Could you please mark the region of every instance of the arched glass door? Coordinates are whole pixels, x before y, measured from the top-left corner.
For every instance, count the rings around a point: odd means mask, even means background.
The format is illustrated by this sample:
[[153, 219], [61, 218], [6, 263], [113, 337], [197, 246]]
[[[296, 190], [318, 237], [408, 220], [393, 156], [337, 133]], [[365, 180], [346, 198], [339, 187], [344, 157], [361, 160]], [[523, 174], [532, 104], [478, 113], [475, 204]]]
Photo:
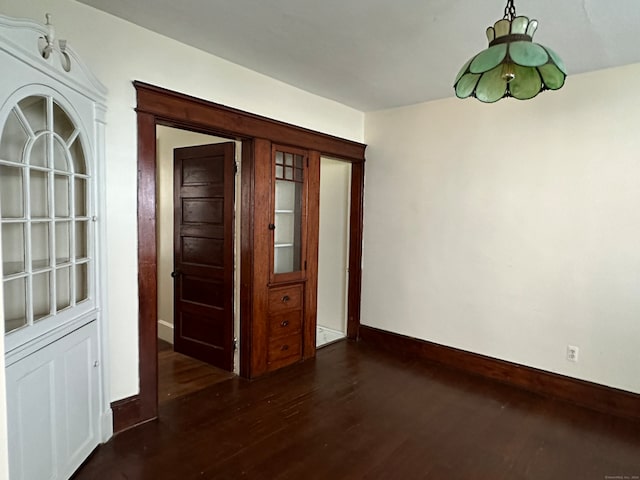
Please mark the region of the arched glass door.
[[[2, 240], [2, 284], [4, 292], [5, 334], [20, 334], [24, 341], [42, 330], [52, 328], [74, 316], [73, 309], [91, 298], [92, 240], [91, 215], [91, 178], [87, 166], [81, 132], [78, 125], [52, 96], [31, 95], [17, 102], [9, 113], [0, 138], [0, 216]], [[40, 324], [50, 324], [45, 328], [34, 328]]]

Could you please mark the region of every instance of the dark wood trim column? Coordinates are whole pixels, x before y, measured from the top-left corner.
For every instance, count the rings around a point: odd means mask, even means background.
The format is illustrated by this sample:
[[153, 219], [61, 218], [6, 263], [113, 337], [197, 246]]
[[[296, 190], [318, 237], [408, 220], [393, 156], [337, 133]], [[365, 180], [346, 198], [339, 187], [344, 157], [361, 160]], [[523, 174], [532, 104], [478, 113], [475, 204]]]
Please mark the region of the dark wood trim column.
[[364, 161], [352, 164], [351, 193], [350, 230], [349, 253], [349, 271], [347, 333], [348, 339], [357, 339], [359, 334], [361, 307], [362, 258], [363, 234], [364, 208], [364, 184], [365, 166]]
[[138, 252], [139, 260], [138, 287], [143, 294], [139, 294], [139, 318], [146, 321], [139, 321], [139, 334], [140, 422], [157, 417], [157, 253], [156, 230], [156, 137], [155, 120], [152, 114], [138, 113]]
[[254, 141], [245, 139], [242, 143], [241, 182], [241, 220], [240, 285], [240, 315], [241, 319], [240, 326], [240, 375], [247, 378], [251, 377], [251, 354], [253, 347], [252, 337], [254, 300], [253, 296], [254, 246], [255, 179], [255, 162]]
[[303, 343], [302, 358], [306, 359], [314, 357], [316, 353], [317, 302], [318, 278], [319, 240], [320, 216], [320, 184], [321, 156], [320, 152], [311, 150], [309, 154], [309, 166], [307, 170], [308, 179], [307, 214], [307, 264], [305, 288], [305, 306], [303, 326]]
[[253, 300], [252, 319], [252, 329], [250, 333], [252, 340], [252, 349], [250, 353], [250, 371], [248, 377], [253, 378], [266, 373], [268, 346], [264, 340], [268, 335], [266, 322], [268, 307], [268, 294], [267, 287], [270, 277], [269, 262], [264, 260], [270, 258], [269, 230], [271, 197], [271, 180], [272, 176], [271, 161], [271, 141], [258, 137], [254, 141], [254, 202], [255, 208], [252, 213], [253, 219], [253, 230], [251, 234], [253, 238], [253, 254], [256, 259], [262, 259], [262, 261], [256, 261], [253, 266], [252, 277], [253, 288], [252, 295]]

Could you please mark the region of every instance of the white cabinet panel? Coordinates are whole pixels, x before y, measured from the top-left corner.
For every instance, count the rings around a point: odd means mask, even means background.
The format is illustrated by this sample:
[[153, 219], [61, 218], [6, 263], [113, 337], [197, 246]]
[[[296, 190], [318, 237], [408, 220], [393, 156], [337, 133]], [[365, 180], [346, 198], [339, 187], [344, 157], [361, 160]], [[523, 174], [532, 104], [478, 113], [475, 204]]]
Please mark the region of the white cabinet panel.
[[66, 424], [61, 429], [66, 441], [66, 452], [65, 456], [70, 464], [80, 464], [97, 444], [98, 392], [98, 377], [95, 373], [97, 356], [95, 336], [91, 335], [87, 337], [83, 337], [63, 354], [63, 366], [64, 380]]
[[[8, 390], [13, 398], [8, 398], [10, 463], [11, 479], [45, 479], [54, 478], [56, 452], [55, 423], [56, 419], [55, 410], [55, 374], [54, 361], [46, 361], [35, 365], [30, 370], [27, 365], [21, 365], [7, 371], [7, 383], [15, 382], [15, 389]], [[17, 373], [19, 378], [14, 378], [12, 373]]]
[[96, 321], [92, 322], [6, 368], [10, 472], [11, 480], [63, 480], [69, 477], [99, 443], [99, 424], [98, 347]]

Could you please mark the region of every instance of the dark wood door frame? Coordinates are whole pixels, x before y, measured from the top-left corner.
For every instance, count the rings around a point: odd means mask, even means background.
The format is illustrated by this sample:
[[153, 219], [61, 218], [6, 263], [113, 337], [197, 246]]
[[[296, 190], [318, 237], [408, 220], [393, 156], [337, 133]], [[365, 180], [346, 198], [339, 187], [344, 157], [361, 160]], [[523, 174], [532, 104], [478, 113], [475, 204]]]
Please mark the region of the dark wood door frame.
[[156, 126], [161, 125], [242, 140], [241, 203], [241, 230], [240, 313], [241, 317], [240, 338], [241, 349], [240, 372], [242, 376], [250, 376], [250, 370], [253, 255], [253, 216], [256, 208], [254, 194], [254, 169], [255, 161], [253, 140], [257, 138], [316, 151], [353, 164], [352, 172], [348, 302], [348, 336], [353, 339], [357, 338], [360, 321], [360, 305], [365, 145], [288, 124], [140, 82], [134, 84], [137, 94], [138, 157], [138, 199], [139, 371], [140, 391], [138, 395], [113, 403], [114, 429], [117, 432], [157, 417], [157, 260], [156, 237]]

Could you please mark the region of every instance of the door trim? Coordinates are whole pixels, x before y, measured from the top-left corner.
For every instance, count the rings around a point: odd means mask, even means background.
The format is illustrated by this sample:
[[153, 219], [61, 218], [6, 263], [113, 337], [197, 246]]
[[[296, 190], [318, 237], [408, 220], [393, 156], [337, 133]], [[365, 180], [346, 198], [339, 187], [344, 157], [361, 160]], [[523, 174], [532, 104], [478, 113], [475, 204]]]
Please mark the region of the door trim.
[[241, 346], [240, 371], [241, 376], [249, 376], [250, 368], [252, 293], [253, 251], [254, 171], [253, 139], [259, 138], [292, 146], [316, 150], [328, 156], [353, 163], [351, 206], [349, 263], [350, 267], [349, 289], [348, 336], [353, 339], [357, 338], [360, 321], [361, 270], [365, 145], [260, 116], [134, 80], [133, 84], [137, 94], [138, 156], [138, 207], [139, 373], [140, 391], [138, 395], [113, 404], [115, 432], [157, 417], [157, 259], [156, 236], [156, 126], [160, 125], [184, 129], [219, 136], [242, 139], [241, 212], [241, 247], [240, 310], [241, 314], [240, 341]]

